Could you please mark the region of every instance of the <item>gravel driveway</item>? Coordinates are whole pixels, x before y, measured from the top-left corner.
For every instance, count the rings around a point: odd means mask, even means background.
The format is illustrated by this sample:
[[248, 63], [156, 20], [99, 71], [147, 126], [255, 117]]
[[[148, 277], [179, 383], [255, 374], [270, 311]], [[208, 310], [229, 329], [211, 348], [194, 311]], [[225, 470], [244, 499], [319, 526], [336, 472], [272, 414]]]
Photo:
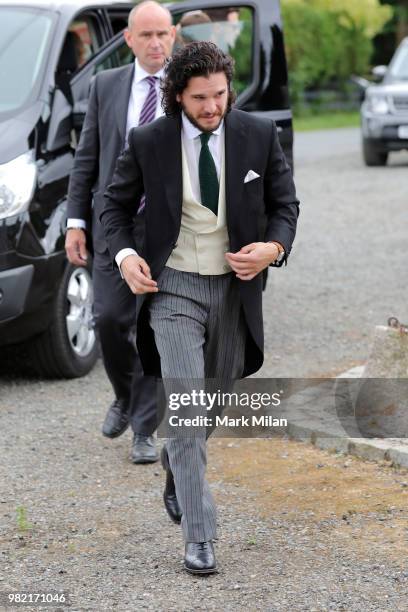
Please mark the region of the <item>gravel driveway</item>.
[[[0, 492], [0, 591], [70, 592], [73, 610], [163, 611], [218, 610], [316, 611], [337, 610], [356, 612], [408, 610], [407, 526], [408, 472], [336, 455], [287, 440], [214, 440], [210, 443], [209, 476], [218, 502], [221, 529], [217, 550], [220, 574], [200, 580], [182, 571], [183, 546], [179, 529], [168, 521], [161, 502], [163, 475], [159, 466], [132, 466], [127, 457], [131, 442], [129, 433], [114, 441], [103, 439], [99, 431], [104, 412], [112, 397], [100, 362], [88, 377], [74, 381], [42, 381], [10, 376], [0, 377], [0, 435], [1, 439]], [[267, 354], [262, 376], [332, 375], [367, 359], [374, 326], [392, 314], [407, 321], [406, 268], [406, 170], [408, 156], [391, 157], [391, 167], [367, 170], [360, 160], [357, 129], [328, 132], [302, 134], [297, 137], [296, 180], [302, 207], [297, 243], [286, 269], [271, 273], [265, 299], [266, 340]]]
[[297, 238], [287, 267], [283, 270], [272, 270], [264, 302], [266, 326], [267, 359], [259, 375], [288, 377], [331, 376], [364, 362], [369, 356], [375, 325], [386, 324], [388, 317], [393, 315], [408, 323], [407, 263], [408, 259], [408, 198], [407, 181], [408, 153], [392, 154], [386, 168], [366, 168], [361, 158], [358, 128], [297, 134], [295, 142], [295, 178], [301, 205]]

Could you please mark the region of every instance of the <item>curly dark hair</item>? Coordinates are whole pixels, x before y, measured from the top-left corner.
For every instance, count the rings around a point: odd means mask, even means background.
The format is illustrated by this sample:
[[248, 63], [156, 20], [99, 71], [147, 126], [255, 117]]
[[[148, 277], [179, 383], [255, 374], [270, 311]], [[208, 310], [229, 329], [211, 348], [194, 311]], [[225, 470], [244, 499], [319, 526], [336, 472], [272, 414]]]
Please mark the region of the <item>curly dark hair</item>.
[[189, 79], [193, 77], [204, 76], [208, 76], [215, 73], [224, 72], [227, 79], [229, 94], [228, 99], [227, 112], [229, 112], [235, 99], [235, 93], [232, 88], [231, 84], [234, 70], [234, 60], [220, 49], [212, 42], [201, 41], [190, 43], [175, 52], [165, 65], [165, 74], [162, 86], [163, 99], [162, 103], [164, 111], [167, 116], [175, 115], [181, 112], [181, 106], [175, 97], [186, 89]]

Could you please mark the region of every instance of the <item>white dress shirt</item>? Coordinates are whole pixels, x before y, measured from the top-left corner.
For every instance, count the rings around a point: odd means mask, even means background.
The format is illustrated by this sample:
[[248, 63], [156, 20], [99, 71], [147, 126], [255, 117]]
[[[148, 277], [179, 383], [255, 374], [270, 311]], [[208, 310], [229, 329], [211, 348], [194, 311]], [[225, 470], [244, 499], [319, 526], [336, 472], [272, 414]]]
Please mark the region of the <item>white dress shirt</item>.
[[[126, 141], [127, 143], [128, 134], [131, 128], [137, 126], [139, 122], [139, 117], [150, 88], [149, 84], [145, 79], [150, 76], [158, 77], [156, 80], [156, 88], [159, 102], [156, 107], [155, 119], [164, 114], [161, 103], [160, 79], [163, 77], [164, 72], [163, 68], [153, 75], [145, 71], [140, 65], [136, 57], [135, 62], [134, 76], [131, 89], [128, 108], [126, 128]], [[86, 229], [86, 223], [84, 219], [69, 218], [67, 221], [67, 229], [74, 228]]]
[[[201, 197], [199, 181], [199, 169], [198, 169], [201, 146], [200, 134], [203, 132], [191, 123], [185, 114], [182, 112], [182, 125], [181, 136], [187, 159], [190, 178], [193, 194], [196, 200], [201, 203]], [[210, 151], [215, 163], [218, 179], [220, 179], [220, 175], [222, 159], [222, 141], [224, 129], [224, 122], [222, 121], [218, 128], [213, 131], [208, 143]], [[126, 248], [119, 251], [115, 257], [119, 270], [122, 262], [128, 255], [137, 255], [136, 251], [130, 248]]]

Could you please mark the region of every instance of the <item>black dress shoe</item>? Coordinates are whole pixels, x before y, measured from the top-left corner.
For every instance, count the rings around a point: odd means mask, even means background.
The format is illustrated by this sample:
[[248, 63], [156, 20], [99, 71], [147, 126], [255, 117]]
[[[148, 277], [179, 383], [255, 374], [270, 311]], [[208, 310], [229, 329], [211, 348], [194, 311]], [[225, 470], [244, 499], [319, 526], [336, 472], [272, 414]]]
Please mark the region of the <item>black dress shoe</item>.
[[156, 447], [155, 440], [153, 436], [144, 435], [135, 433], [134, 435], [132, 447], [131, 459], [133, 463], [138, 464], [153, 463], [159, 460], [159, 456]]
[[198, 543], [192, 542], [187, 542], [185, 548], [185, 558], [184, 567], [186, 571], [192, 574], [209, 574], [217, 571], [214, 549], [212, 541]]
[[102, 427], [102, 432], [106, 437], [113, 438], [120, 436], [126, 430], [129, 425], [129, 410], [128, 401], [123, 399], [115, 399], [109, 408]]
[[172, 521], [177, 524], [181, 523], [182, 514], [176, 495], [175, 485], [173, 475], [169, 465], [167, 451], [165, 447], [163, 447], [161, 453], [161, 460], [163, 468], [166, 472], [166, 481], [163, 496], [164, 504], [167, 512]]

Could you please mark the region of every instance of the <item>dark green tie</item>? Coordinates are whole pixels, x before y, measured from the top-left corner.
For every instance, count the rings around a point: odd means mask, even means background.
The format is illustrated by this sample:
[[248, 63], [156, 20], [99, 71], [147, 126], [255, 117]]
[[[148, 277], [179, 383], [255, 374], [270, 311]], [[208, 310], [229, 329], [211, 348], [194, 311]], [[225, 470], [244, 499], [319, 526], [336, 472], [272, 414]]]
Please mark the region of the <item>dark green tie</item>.
[[216, 168], [213, 158], [209, 149], [208, 142], [212, 133], [203, 133], [200, 135], [201, 143], [201, 148], [199, 160], [199, 178], [201, 198], [202, 205], [207, 207], [217, 216], [218, 208], [219, 186]]

